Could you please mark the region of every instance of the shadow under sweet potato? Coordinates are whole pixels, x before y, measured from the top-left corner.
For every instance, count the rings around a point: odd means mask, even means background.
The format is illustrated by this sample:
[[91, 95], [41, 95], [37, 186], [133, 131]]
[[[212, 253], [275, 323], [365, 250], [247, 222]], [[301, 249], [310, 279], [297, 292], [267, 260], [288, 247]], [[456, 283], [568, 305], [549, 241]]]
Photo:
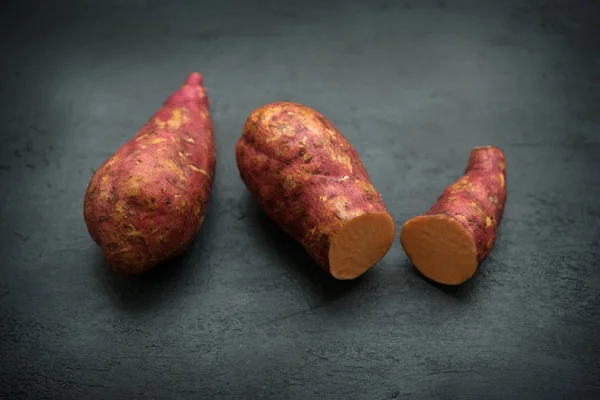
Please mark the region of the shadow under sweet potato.
[[321, 268], [309, 255], [301, 244], [295, 240], [265, 214], [248, 193], [247, 198], [247, 215], [254, 215], [254, 222], [248, 222], [256, 225], [256, 233], [272, 250], [275, 260], [282, 268], [286, 269], [294, 275], [296, 283], [300, 285], [311, 307], [317, 307], [340, 298], [349, 293], [369, 279], [369, 271], [354, 280], [337, 280]]
[[419, 272], [408, 258], [403, 266], [403, 268], [410, 270], [410, 273], [431, 285], [447, 295], [459, 300], [465, 300], [473, 296], [476, 291], [478, 276], [478, 270], [472, 278], [459, 285], [445, 285], [434, 281]]
[[111, 270], [106, 263], [100, 247], [96, 246], [94, 251], [95, 269], [98, 277], [105, 287], [107, 292], [118, 308], [124, 311], [134, 313], [142, 313], [153, 310], [172, 300], [182, 292], [182, 286], [191, 279], [197, 280], [197, 274], [202, 273], [205, 269], [202, 260], [206, 257], [201, 257], [204, 251], [202, 243], [210, 233], [213, 219], [209, 210], [198, 235], [184, 252], [164, 262], [145, 272], [134, 275], [120, 275]]

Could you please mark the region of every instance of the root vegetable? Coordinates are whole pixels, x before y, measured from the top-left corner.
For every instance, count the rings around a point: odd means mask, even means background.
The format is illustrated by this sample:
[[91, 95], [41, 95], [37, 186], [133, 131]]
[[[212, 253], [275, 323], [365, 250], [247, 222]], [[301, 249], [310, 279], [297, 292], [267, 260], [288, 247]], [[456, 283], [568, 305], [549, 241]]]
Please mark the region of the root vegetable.
[[503, 152], [499, 148], [492, 146], [473, 148], [464, 176], [463, 176], [445, 189], [433, 206], [423, 215], [412, 218], [403, 225], [400, 236], [401, 244], [415, 267], [426, 277], [436, 282], [448, 285], [461, 284], [472, 277], [481, 263], [485, 259], [495, 243], [498, 227], [501, 221], [507, 197], [505, 159]]
[[242, 136], [236, 145], [236, 158], [241, 177], [249, 191], [267, 215], [279, 225], [293, 238], [302, 244], [312, 258], [335, 278], [342, 280], [353, 279], [364, 273], [387, 253], [393, 242], [396, 227], [379, 194], [373, 186], [356, 150], [332, 124], [316, 111], [301, 104], [289, 102], [279, 102], [262, 106], [251, 113], [244, 126]]
[[102, 248], [107, 264], [117, 273], [132, 274], [144, 271], [184, 251], [198, 233], [204, 219], [213, 184], [215, 165], [215, 152], [212, 122], [209, 113], [209, 101], [203, 85], [203, 77], [198, 73], [191, 73], [181, 88], [173, 93], [137, 134], [101, 165], [91, 179], [84, 199], [84, 218], [91, 237]]

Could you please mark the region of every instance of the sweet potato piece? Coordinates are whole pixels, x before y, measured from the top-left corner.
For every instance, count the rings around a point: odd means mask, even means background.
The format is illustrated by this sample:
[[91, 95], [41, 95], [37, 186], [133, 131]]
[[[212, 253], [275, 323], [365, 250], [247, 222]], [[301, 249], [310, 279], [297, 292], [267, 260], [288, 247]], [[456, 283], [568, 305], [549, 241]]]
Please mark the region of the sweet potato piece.
[[354, 279], [366, 271], [386, 254], [393, 242], [396, 227], [379, 194], [373, 186], [357, 153], [353, 147], [331, 123], [315, 110], [300, 104], [289, 102], [279, 102], [265, 105], [253, 111], [245, 123], [242, 135], [236, 146], [236, 158], [241, 177], [250, 192], [267, 215], [279, 225], [293, 238], [302, 244], [312, 258], [335, 278], [341, 280]]
[[143, 272], [184, 251], [198, 233], [205, 216], [213, 184], [216, 161], [212, 122], [209, 113], [209, 101], [203, 85], [203, 77], [198, 73], [191, 73], [183, 86], [169, 97], [164, 104], [135, 136], [125, 144], [98, 169], [91, 179], [84, 199], [84, 217], [90, 235], [102, 249], [107, 263], [116, 273], [131, 274]]
[[502, 219], [507, 196], [506, 179], [506, 162], [504, 154], [498, 147], [486, 146], [473, 149], [464, 175], [445, 189], [436, 202], [425, 214], [412, 218], [403, 225], [400, 236], [401, 244], [415, 267], [426, 277], [436, 282], [448, 285], [458, 285], [471, 278], [494, 245], [498, 227]]

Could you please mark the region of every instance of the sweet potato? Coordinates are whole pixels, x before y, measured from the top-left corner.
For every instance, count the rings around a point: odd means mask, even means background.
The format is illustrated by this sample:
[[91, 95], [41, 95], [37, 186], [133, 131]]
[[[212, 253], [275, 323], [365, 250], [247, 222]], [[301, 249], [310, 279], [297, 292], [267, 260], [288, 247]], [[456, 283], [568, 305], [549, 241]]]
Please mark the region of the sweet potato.
[[212, 121], [209, 114], [209, 101], [203, 85], [203, 77], [196, 72], [189, 75], [184, 85], [172, 94], [137, 134], [101, 165], [91, 179], [84, 199], [84, 218], [91, 237], [102, 249], [107, 263], [116, 273], [129, 274], [143, 272], [184, 251], [198, 233], [204, 219], [213, 184], [216, 163]]
[[381, 197], [372, 184], [359, 156], [354, 148], [335, 127], [318, 112], [301, 104], [289, 102], [279, 102], [261, 106], [250, 114], [243, 128], [243, 133], [236, 146], [236, 158], [241, 177], [253, 197], [266, 214], [294, 239], [302, 244], [308, 253], [318, 264], [335, 278], [342, 280], [353, 279], [364, 273], [385, 255], [393, 243], [395, 232], [395, 223], [387, 211]]
[[426, 277], [436, 282], [448, 285], [458, 285], [471, 278], [494, 246], [499, 225], [502, 219], [507, 196], [506, 175], [506, 161], [503, 153], [499, 148], [491, 146], [473, 148], [465, 174], [445, 189], [436, 202], [425, 214], [410, 219], [403, 225], [400, 236], [401, 244], [415, 267]]

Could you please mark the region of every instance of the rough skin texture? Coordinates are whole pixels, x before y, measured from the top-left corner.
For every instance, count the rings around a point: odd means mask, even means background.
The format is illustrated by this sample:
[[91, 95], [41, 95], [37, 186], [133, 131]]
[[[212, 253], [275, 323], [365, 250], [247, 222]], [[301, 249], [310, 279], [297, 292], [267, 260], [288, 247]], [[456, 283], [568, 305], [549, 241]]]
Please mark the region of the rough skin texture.
[[277, 102], [260, 107], [252, 112], [245, 123], [242, 136], [236, 145], [236, 158], [241, 177], [252, 195], [266, 214], [296, 240], [300, 242], [316, 262], [329, 273], [329, 252], [331, 238], [351, 219], [368, 213], [387, 212], [381, 197], [371, 183], [368, 175], [355, 149], [330, 122], [315, 110], [300, 104], [289, 102]]
[[498, 147], [486, 146], [473, 149], [464, 175], [445, 189], [436, 202], [426, 213], [410, 219], [403, 225], [400, 237], [401, 244], [413, 264], [424, 276], [438, 283], [449, 285], [458, 285], [471, 278], [494, 246], [498, 227], [502, 219], [507, 196], [506, 179], [506, 161], [503, 153]]
[[499, 148], [492, 146], [486, 146], [473, 149], [464, 175], [445, 189], [439, 197], [437, 201], [425, 215], [431, 215], [444, 214], [457, 220], [464, 228], [468, 230], [474, 240], [477, 251], [477, 262], [481, 263], [488, 255], [495, 243], [498, 227], [502, 219], [507, 196], [506, 183], [506, 160], [504, 154]]
[[84, 217], [90, 235], [102, 249], [107, 263], [114, 271], [124, 274], [132, 274], [142, 272], [184, 251], [198, 233], [205, 216], [213, 184], [216, 159], [212, 123], [209, 113], [209, 101], [203, 85], [202, 76], [198, 73], [192, 73], [181, 88], [171, 95], [162, 106], [132, 139], [126, 143], [97, 170], [91, 179], [84, 199]]

